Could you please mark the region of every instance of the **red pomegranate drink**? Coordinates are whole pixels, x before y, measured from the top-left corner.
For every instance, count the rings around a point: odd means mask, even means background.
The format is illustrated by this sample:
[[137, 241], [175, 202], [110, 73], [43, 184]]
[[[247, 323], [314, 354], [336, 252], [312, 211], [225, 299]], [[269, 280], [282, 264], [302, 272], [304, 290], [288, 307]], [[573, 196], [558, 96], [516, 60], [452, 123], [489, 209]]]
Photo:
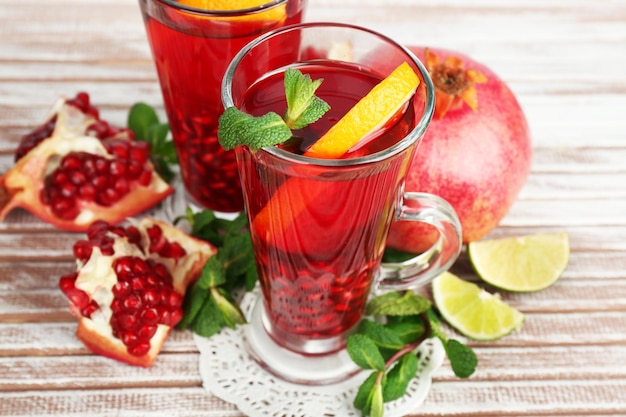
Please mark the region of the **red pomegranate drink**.
[[[234, 152], [222, 150], [217, 140], [218, 119], [223, 110], [220, 95], [220, 85], [226, 68], [233, 57], [243, 46], [260, 34], [279, 27], [301, 21], [306, 0], [283, 0], [269, 1], [249, 0], [232, 1], [230, 8], [238, 6], [246, 10], [206, 10], [199, 7], [219, 7], [224, 1], [212, 0], [140, 0], [146, 30], [159, 78], [166, 111], [168, 117], [186, 191], [196, 205], [222, 212], [235, 212], [244, 209]], [[297, 40], [284, 39], [282, 47], [290, 49]]]
[[[250, 325], [245, 330], [247, 345], [252, 356], [267, 369], [285, 379], [301, 383], [324, 384], [346, 378], [357, 370], [344, 349], [346, 338], [362, 318], [370, 292], [379, 287], [399, 289], [428, 282], [452, 264], [460, 251], [461, 235], [458, 219], [449, 205], [436, 196], [403, 192], [403, 181], [414, 151], [432, 116], [434, 105], [434, 90], [426, 69], [412, 54], [389, 38], [364, 28], [336, 23], [309, 23], [286, 27], [262, 36], [245, 46], [228, 67], [222, 86], [222, 101], [227, 109], [220, 134], [223, 143], [235, 149], [258, 269], [262, 295], [251, 310]], [[433, 250], [398, 265], [381, 264], [387, 234], [393, 218], [427, 223], [436, 227], [442, 236]], [[276, 146], [254, 148], [255, 140], [263, 144], [272, 131], [265, 120], [282, 130], [279, 119], [288, 108], [285, 91], [287, 84], [291, 102], [311, 102], [306, 76], [321, 81], [314, 94], [331, 107], [321, 119], [292, 131], [290, 138]], [[297, 48], [287, 50], [273, 47], [283, 39], [298, 39]], [[259, 136], [248, 134], [254, 126], [264, 126]], [[298, 69], [305, 77], [291, 70], [286, 84], [284, 73], [288, 69]], [[339, 149], [318, 151], [330, 143], [333, 148], [339, 142]], [[247, 115], [262, 116], [274, 112], [269, 118], [256, 119]], [[289, 137], [289, 131], [280, 137]]]
[[[318, 169], [306, 167], [294, 173], [286, 165], [269, 167], [262, 162], [242, 154], [241, 163], [246, 189], [255, 191], [246, 194], [262, 288], [274, 336], [281, 340], [290, 334], [315, 339], [324, 339], [343, 334], [354, 326], [361, 317], [383, 254], [387, 229], [381, 226], [389, 222], [389, 209], [395, 202], [398, 182], [403, 174], [403, 158], [397, 158], [383, 167], [376, 164], [334, 172], [328, 177]], [[334, 124], [381, 80], [379, 76], [351, 65], [328, 62], [296, 67], [302, 72], [323, 81], [316, 94], [331, 106], [322, 119], [294, 133], [296, 137], [280, 146], [286, 150], [300, 154]], [[286, 103], [282, 72], [275, 72], [252, 86], [245, 97], [240, 109], [258, 117], [270, 111], [285, 114]], [[414, 112], [410, 105], [403, 116], [381, 129], [365, 146], [346, 154], [344, 158], [366, 156], [387, 148], [401, 140], [414, 126]], [[271, 212], [269, 222], [274, 230], [281, 230], [274, 238], [268, 240], [256, 226], [255, 217], [276, 194], [284, 192], [288, 187], [289, 200], [299, 200], [303, 205], [294, 213]]]

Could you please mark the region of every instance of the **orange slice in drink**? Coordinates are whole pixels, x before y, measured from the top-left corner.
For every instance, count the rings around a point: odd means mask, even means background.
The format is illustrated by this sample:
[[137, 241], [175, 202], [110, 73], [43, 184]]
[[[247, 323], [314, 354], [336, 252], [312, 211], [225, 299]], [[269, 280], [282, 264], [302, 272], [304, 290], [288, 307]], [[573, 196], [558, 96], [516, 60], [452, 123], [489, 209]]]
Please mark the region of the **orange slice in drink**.
[[396, 115], [405, 105], [415, 92], [419, 84], [419, 78], [412, 68], [405, 62], [399, 66], [387, 77], [377, 85], [350, 110], [303, 154], [307, 156], [328, 159], [340, 158], [359, 142], [366, 139], [378, 131]]
[[[405, 62], [400, 65], [388, 76], [380, 82], [303, 154], [307, 156], [326, 159], [340, 158], [362, 140], [366, 140], [381, 129], [403, 109], [416, 90], [419, 84], [419, 78], [412, 68]], [[253, 220], [252, 227], [258, 236], [267, 241], [271, 240], [272, 235], [284, 232], [306, 208], [309, 202], [316, 198], [324, 189], [323, 184], [312, 186], [313, 179], [305, 180], [294, 177], [283, 183]], [[302, 187], [303, 181], [309, 183], [305, 190], [292, 189]]]
[[[231, 11], [253, 9], [273, 2], [270, 0], [179, 0], [180, 4], [204, 10], [219, 11]], [[284, 21], [286, 18], [286, 3], [281, 5], [267, 9], [267, 10], [235, 17], [225, 17], [216, 19], [229, 19], [245, 21], [261, 20], [275, 22]]]

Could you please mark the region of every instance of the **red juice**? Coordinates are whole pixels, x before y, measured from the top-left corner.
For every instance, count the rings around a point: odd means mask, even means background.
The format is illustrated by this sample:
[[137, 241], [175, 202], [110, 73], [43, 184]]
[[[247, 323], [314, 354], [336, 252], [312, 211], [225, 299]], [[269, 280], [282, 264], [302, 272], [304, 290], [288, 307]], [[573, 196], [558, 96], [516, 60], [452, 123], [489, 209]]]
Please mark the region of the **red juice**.
[[[261, 283], [265, 298], [265, 309], [271, 323], [268, 332], [281, 344], [289, 344], [288, 338], [326, 339], [343, 334], [355, 325], [361, 317], [380, 263], [388, 229], [398, 196], [398, 186], [406, 171], [410, 152], [404, 152], [381, 163], [375, 162], [351, 166], [335, 167], [302, 164], [296, 166], [291, 162], [239, 150], [241, 169]], [[294, 132], [295, 138], [282, 146], [285, 150], [301, 153], [335, 123], [382, 79], [378, 76], [345, 64], [320, 62], [315, 65], [296, 66], [303, 72], [323, 81], [316, 94], [330, 104], [331, 110], [320, 120], [304, 129]], [[282, 71], [261, 79], [246, 92], [241, 110], [257, 116], [272, 111], [282, 115], [286, 109]], [[387, 148], [405, 137], [414, 126], [413, 106], [381, 131], [376, 138], [356, 151], [347, 153], [344, 159], [367, 155]], [[281, 199], [278, 210], [271, 213], [262, 230], [256, 227], [256, 217], [271, 199]]]
[[[218, 119], [223, 111], [220, 93], [221, 83], [226, 68], [233, 57], [243, 46], [260, 34], [279, 27], [301, 21], [305, 0], [290, 0], [284, 5], [256, 15], [228, 17], [215, 17], [175, 6], [164, 0], [140, 0], [146, 28], [158, 74], [165, 106], [186, 190], [197, 205], [223, 212], [235, 212], [243, 209], [243, 202], [234, 151], [224, 151], [217, 140]], [[292, 48], [292, 44], [283, 44], [283, 48]]]

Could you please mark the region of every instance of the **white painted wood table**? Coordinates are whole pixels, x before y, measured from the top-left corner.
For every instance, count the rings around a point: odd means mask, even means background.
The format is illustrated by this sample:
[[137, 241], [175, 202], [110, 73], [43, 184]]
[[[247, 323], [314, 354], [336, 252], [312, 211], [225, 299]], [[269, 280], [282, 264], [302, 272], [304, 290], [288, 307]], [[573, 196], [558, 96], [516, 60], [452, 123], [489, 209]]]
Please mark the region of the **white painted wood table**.
[[[571, 261], [563, 277], [552, 287], [540, 293], [502, 296], [527, 315], [522, 331], [492, 343], [471, 343], [480, 358], [477, 372], [469, 380], [456, 380], [447, 363], [436, 373], [433, 388], [415, 415], [445, 416], [626, 416], [626, 0], [530, 0], [515, 2], [488, 0], [311, 0], [306, 20], [345, 21], [377, 29], [406, 44], [438, 46], [462, 51], [490, 66], [513, 88], [526, 112], [533, 133], [534, 157], [531, 176], [508, 215], [490, 236], [495, 237], [550, 231], [568, 231], [571, 241]], [[75, 323], [57, 286], [58, 277], [73, 269], [71, 246], [77, 236], [59, 231], [23, 212], [16, 212], [0, 225], [0, 416], [242, 416], [235, 408], [204, 391], [198, 371], [198, 352], [190, 333], [174, 332], [154, 366], [149, 370], [132, 367], [91, 355], [74, 337]], [[0, 0], [0, 171], [9, 169], [20, 136], [41, 122], [55, 98], [86, 90], [108, 121], [124, 125], [129, 107], [139, 100], [154, 104], [162, 113], [161, 96], [136, 0]], [[455, 267], [464, 278], [475, 279], [464, 254]]]

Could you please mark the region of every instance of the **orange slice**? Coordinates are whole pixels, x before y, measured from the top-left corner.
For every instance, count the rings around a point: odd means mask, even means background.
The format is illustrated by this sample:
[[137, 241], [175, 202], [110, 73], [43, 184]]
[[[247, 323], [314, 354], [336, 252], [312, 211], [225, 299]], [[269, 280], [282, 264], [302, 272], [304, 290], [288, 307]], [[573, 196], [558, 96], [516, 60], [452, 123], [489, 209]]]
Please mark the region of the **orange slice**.
[[[402, 109], [415, 92], [419, 84], [419, 78], [410, 66], [405, 62], [378, 84], [316, 142], [305, 152], [306, 156], [328, 159], [341, 157], [360, 141], [377, 132]], [[252, 227], [259, 237], [269, 242], [273, 236], [284, 232], [306, 208], [309, 203], [323, 192], [323, 183], [313, 187], [314, 180], [307, 180], [308, 184], [306, 192], [299, 189], [303, 183], [294, 177], [283, 183], [253, 220]]]
[[415, 92], [420, 82], [417, 73], [405, 62], [399, 66], [387, 77], [377, 85], [350, 110], [303, 154], [307, 156], [326, 159], [340, 158], [358, 143], [379, 130], [400, 111]]
[[[262, 6], [271, 2], [271, 0], [179, 0], [180, 4], [204, 10], [219, 11], [231, 11], [251, 9]], [[262, 20], [276, 22], [286, 20], [286, 4], [275, 7], [270, 8], [265, 11], [247, 15], [239, 16], [235, 18], [214, 18], [217, 19], [233, 19], [245, 21]]]

